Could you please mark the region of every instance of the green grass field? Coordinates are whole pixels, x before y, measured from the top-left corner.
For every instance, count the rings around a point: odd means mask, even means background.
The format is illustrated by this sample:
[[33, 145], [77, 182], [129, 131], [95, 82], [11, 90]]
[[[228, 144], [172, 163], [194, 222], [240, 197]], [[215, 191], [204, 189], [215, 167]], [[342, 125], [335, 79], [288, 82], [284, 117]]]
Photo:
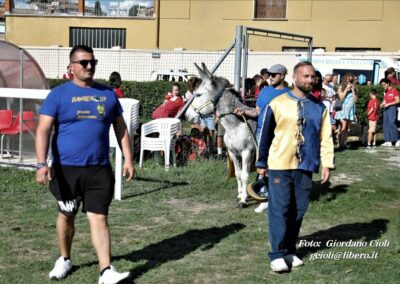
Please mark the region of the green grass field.
[[[112, 235], [113, 264], [120, 270], [130, 270], [136, 283], [400, 283], [400, 183], [399, 179], [400, 149], [382, 147], [374, 150], [357, 149], [338, 152], [336, 156], [337, 169], [333, 173], [329, 188], [318, 184], [319, 176], [315, 175], [315, 186], [312, 192], [310, 206], [301, 230], [302, 245], [299, 250], [306, 265], [283, 275], [271, 273], [266, 253], [269, 248], [266, 215], [254, 213], [255, 203], [244, 209], [236, 208], [236, 181], [232, 179], [226, 183], [226, 167], [224, 161], [210, 160], [191, 162], [186, 167], [178, 168], [165, 172], [163, 167], [150, 160], [146, 162], [143, 169], [137, 169], [137, 180], [124, 185], [122, 201], [113, 201], [109, 218]], [[56, 203], [47, 188], [38, 186], [34, 181], [34, 173], [10, 168], [0, 168], [0, 283], [47, 283], [49, 272], [58, 256], [58, 250], [55, 232]], [[98, 275], [96, 257], [90, 241], [89, 229], [85, 214], [79, 213], [76, 223], [76, 232], [72, 255], [75, 271], [61, 283], [97, 283]], [[354, 259], [362, 256], [374, 259]], [[364, 247], [353, 247], [354, 242]], [[311, 247], [305, 245], [314, 242]]]

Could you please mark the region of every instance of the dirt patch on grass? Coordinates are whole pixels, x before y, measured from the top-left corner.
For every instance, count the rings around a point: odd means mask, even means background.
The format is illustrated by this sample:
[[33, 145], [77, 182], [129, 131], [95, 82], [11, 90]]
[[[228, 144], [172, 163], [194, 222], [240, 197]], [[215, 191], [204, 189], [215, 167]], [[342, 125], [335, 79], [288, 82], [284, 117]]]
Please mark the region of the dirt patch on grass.
[[394, 155], [396, 156], [392, 156], [388, 158], [382, 159], [384, 161], [388, 162], [388, 165], [391, 166], [399, 167], [400, 169], [400, 155], [398, 154]]
[[195, 202], [190, 201], [182, 199], [173, 199], [163, 202], [167, 205], [175, 208], [181, 211], [195, 214], [199, 214], [206, 211], [213, 210], [219, 210], [227, 207], [226, 206], [225, 204], [210, 204]]
[[331, 177], [331, 179], [330, 179], [333, 185], [342, 184], [350, 185], [356, 182], [362, 181], [363, 180], [359, 177], [355, 175], [340, 173], [338, 174], [336, 176], [336, 174]]

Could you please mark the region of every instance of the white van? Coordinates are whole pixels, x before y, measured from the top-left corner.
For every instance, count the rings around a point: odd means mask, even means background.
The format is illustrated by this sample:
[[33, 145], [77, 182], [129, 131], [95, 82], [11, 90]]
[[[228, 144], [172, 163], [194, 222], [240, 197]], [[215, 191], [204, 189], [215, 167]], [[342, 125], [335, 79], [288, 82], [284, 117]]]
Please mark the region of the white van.
[[187, 70], [185, 69], [180, 69], [176, 70], [172, 69], [171, 70], [158, 72], [154, 71], [151, 72], [150, 81], [164, 80], [165, 81], [186, 82], [187, 82], [189, 78], [190, 78], [196, 75], [189, 74]]
[[[367, 79], [371, 80], [373, 84], [378, 84], [380, 80], [385, 77], [384, 74], [389, 67], [393, 67], [395, 69], [397, 78], [400, 79], [400, 59], [398, 58], [376, 55], [378, 56], [368, 55], [350, 55], [335, 53], [334, 55], [318, 54], [313, 54], [312, 58], [312, 62], [316, 69], [321, 72], [322, 76], [326, 74], [339, 74], [339, 79], [348, 72], [358, 77], [359, 84], [363, 84]], [[299, 57], [299, 61], [305, 61], [306, 57]]]

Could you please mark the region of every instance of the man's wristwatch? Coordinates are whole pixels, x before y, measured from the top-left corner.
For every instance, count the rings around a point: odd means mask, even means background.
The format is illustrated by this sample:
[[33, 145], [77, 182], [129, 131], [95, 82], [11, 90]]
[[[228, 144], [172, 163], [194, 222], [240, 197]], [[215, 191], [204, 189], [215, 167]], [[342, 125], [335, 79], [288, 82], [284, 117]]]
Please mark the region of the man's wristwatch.
[[47, 162], [38, 162], [36, 165], [36, 169], [38, 170], [44, 168], [44, 167], [48, 167]]

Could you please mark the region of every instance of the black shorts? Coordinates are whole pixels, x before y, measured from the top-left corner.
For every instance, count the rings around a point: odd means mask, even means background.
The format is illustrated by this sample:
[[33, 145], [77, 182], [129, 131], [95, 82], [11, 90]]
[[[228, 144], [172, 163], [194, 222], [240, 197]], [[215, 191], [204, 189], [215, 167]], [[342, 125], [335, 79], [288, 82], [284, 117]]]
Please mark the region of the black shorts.
[[63, 214], [67, 216], [74, 216], [78, 211], [81, 202], [83, 203], [82, 212], [88, 212], [107, 215], [109, 206], [112, 200], [114, 192], [114, 184], [115, 180], [112, 170], [110, 166], [98, 166], [80, 167], [53, 165], [51, 170], [53, 179], [50, 182], [50, 190], [57, 201], [59, 210]]

